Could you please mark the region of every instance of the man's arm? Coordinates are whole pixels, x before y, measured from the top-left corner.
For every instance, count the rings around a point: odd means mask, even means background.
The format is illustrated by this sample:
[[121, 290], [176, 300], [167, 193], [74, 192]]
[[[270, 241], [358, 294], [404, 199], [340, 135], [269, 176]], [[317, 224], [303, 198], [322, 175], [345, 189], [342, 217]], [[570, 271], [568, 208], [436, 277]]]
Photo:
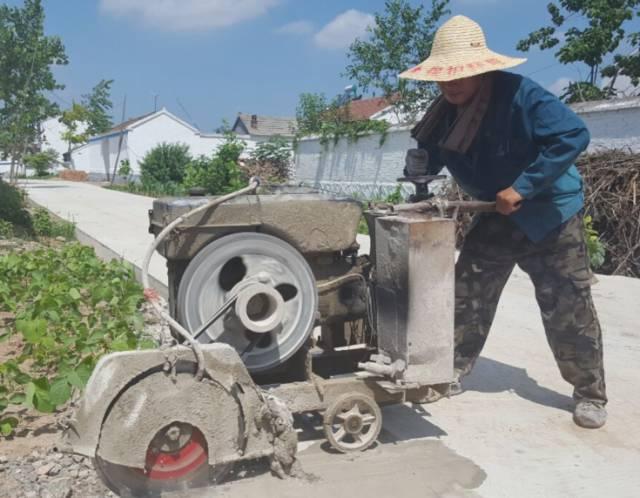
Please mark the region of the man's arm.
[[522, 173], [515, 181], [511, 187], [524, 199], [530, 199], [550, 186], [569, 169], [581, 152], [585, 151], [590, 139], [590, 135], [583, 121], [570, 109], [556, 97], [536, 84], [532, 84], [531, 88], [525, 90], [522, 106], [523, 113], [539, 151], [537, 158]]

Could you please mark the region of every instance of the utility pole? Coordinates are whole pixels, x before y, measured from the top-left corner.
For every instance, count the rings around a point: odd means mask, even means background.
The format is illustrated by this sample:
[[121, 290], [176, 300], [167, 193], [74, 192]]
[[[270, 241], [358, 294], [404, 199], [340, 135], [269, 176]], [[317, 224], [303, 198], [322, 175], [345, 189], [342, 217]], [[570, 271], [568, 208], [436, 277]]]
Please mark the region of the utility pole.
[[157, 112], [157, 104], [159, 95], [157, 94], [153, 94], [154, 100], [154, 113]]
[[[120, 135], [119, 140], [118, 149], [113, 169], [113, 173], [111, 174], [111, 178], [109, 178], [109, 173], [107, 170], [107, 180], [113, 185], [116, 176], [118, 164], [122, 146], [123, 140], [126, 129], [120, 130]], [[121, 123], [124, 123], [125, 119], [126, 111], [126, 102], [127, 98], [125, 93], [123, 103], [122, 118]]]

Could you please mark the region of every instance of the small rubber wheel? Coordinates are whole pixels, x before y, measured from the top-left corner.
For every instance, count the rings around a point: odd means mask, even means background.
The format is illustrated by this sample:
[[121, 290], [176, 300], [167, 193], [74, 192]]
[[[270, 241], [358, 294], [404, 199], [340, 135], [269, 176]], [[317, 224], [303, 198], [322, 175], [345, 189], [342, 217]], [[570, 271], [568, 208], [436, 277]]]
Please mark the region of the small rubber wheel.
[[375, 443], [382, 427], [382, 415], [378, 404], [369, 396], [358, 393], [346, 393], [330, 403], [324, 415], [324, 431], [327, 439], [333, 448], [343, 453], [363, 451]]

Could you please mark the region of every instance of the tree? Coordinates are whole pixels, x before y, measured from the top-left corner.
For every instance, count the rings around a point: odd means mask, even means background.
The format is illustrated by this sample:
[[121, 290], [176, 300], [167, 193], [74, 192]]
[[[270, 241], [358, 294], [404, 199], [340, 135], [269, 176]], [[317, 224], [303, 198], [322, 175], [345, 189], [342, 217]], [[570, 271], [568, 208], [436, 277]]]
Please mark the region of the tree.
[[84, 144], [87, 140], [89, 135], [86, 126], [89, 116], [89, 112], [87, 108], [80, 104], [73, 102], [71, 108], [64, 111], [59, 119], [60, 122], [65, 125], [66, 129], [60, 137], [67, 142], [69, 153], [74, 145]]
[[426, 58], [430, 52], [436, 29], [442, 17], [450, 12], [447, 8], [449, 0], [431, 0], [431, 7], [427, 10], [421, 5], [413, 8], [407, 0], [386, 0], [384, 12], [375, 14], [375, 24], [367, 30], [369, 37], [365, 40], [357, 39], [351, 46], [348, 53], [349, 62], [344, 75], [356, 81], [363, 91], [380, 91], [387, 98], [393, 98], [400, 115], [406, 115], [408, 121], [414, 119], [435, 94], [435, 85], [398, 78], [398, 74], [410, 67], [418, 64]]
[[302, 135], [307, 135], [319, 133], [322, 125], [323, 115], [329, 107], [324, 94], [302, 93], [299, 97], [299, 101], [296, 110], [297, 132]]
[[24, 158], [24, 162], [27, 168], [31, 168], [35, 170], [35, 174], [39, 177], [46, 176], [51, 168], [54, 166], [58, 159], [58, 153], [53, 149], [48, 149], [44, 151], [31, 154], [27, 154]]
[[68, 61], [62, 41], [57, 36], [44, 36], [44, 11], [41, 0], [25, 0], [23, 7], [11, 7], [7, 5], [0, 5], [0, 131], [0, 151], [3, 157], [11, 157], [12, 164], [10, 176], [14, 179], [17, 164], [40, 135], [40, 123], [49, 117], [55, 116], [59, 111], [58, 107], [45, 96], [45, 92], [64, 88], [56, 80], [51, 70], [52, 65], [66, 65]]
[[160, 187], [173, 186], [181, 184], [184, 178], [186, 166], [191, 162], [191, 156], [189, 151], [189, 147], [185, 144], [163, 142], [149, 151], [144, 157], [140, 165], [142, 184], [151, 187], [155, 187], [159, 185]]
[[266, 169], [270, 169], [277, 180], [283, 181], [289, 178], [292, 156], [292, 147], [290, 142], [280, 136], [274, 136], [265, 141], [258, 144], [250, 153], [250, 159], [259, 165]]
[[[543, 27], [531, 33], [517, 44], [518, 50], [527, 51], [535, 45], [544, 50], [558, 47], [555, 55], [562, 64], [583, 63], [589, 68], [584, 81], [574, 83], [567, 87], [563, 98], [568, 102], [604, 99], [615, 95], [614, 86], [617, 74], [630, 75], [637, 85], [639, 73], [638, 55], [623, 55], [616, 52], [625, 39], [633, 46], [637, 47], [640, 40], [637, 32], [625, 37], [625, 23], [633, 19], [634, 14], [638, 14], [638, 7], [640, 0], [558, 0], [548, 4], [547, 9], [551, 17], [551, 26]], [[598, 81], [600, 76], [607, 76], [612, 79], [607, 88], [600, 88]], [[613, 54], [613, 64], [601, 69], [606, 59]]]
[[370, 134], [376, 133], [380, 134], [380, 144], [384, 143], [390, 126], [388, 122], [383, 120], [357, 119], [352, 116], [349, 103], [342, 96], [338, 96], [328, 104], [323, 94], [316, 94], [302, 93], [296, 111], [298, 128], [296, 134], [297, 139], [310, 135], [319, 135], [320, 144], [327, 146], [332, 140], [335, 145], [340, 139], [345, 138], [350, 142], [356, 142], [360, 137]]
[[[636, 87], [640, 85], [640, 32], [636, 32], [628, 35], [628, 41], [631, 48], [629, 54], [615, 54], [613, 63], [602, 70], [602, 75], [611, 78], [610, 86], [613, 87], [618, 76], [625, 76], [629, 78], [633, 86]], [[638, 16], [640, 15], [639, 11]]]
[[102, 79], [92, 90], [91, 93], [84, 95], [82, 102], [88, 113], [87, 122], [87, 133], [89, 137], [104, 133], [111, 129], [113, 125], [110, 112], [113, 107], [111, 99], [111, 86], [114, 80], [106, 80]]

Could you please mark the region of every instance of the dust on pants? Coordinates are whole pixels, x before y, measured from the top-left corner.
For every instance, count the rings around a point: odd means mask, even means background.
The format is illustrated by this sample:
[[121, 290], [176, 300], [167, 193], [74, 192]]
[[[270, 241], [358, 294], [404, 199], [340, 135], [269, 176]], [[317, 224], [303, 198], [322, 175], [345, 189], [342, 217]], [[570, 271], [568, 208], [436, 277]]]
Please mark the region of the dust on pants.
[[456, 267], [455, 367], [462, 377], [471, 370], [486, 341], [503, 288], [516, 264], [529, 275], [533, 283], [547, 338], [563, 378], [573, 385], [575, 399], [588, 399], [601, 404], [607, 402], [603, 363], [602, 334], [590, 291], [591, 274], [584, 237], [582, 213], [579, 213], [550, 233], [542, 242], [532, 243], [508, 217], [498, 214], [481, 215], [465, 239]]

